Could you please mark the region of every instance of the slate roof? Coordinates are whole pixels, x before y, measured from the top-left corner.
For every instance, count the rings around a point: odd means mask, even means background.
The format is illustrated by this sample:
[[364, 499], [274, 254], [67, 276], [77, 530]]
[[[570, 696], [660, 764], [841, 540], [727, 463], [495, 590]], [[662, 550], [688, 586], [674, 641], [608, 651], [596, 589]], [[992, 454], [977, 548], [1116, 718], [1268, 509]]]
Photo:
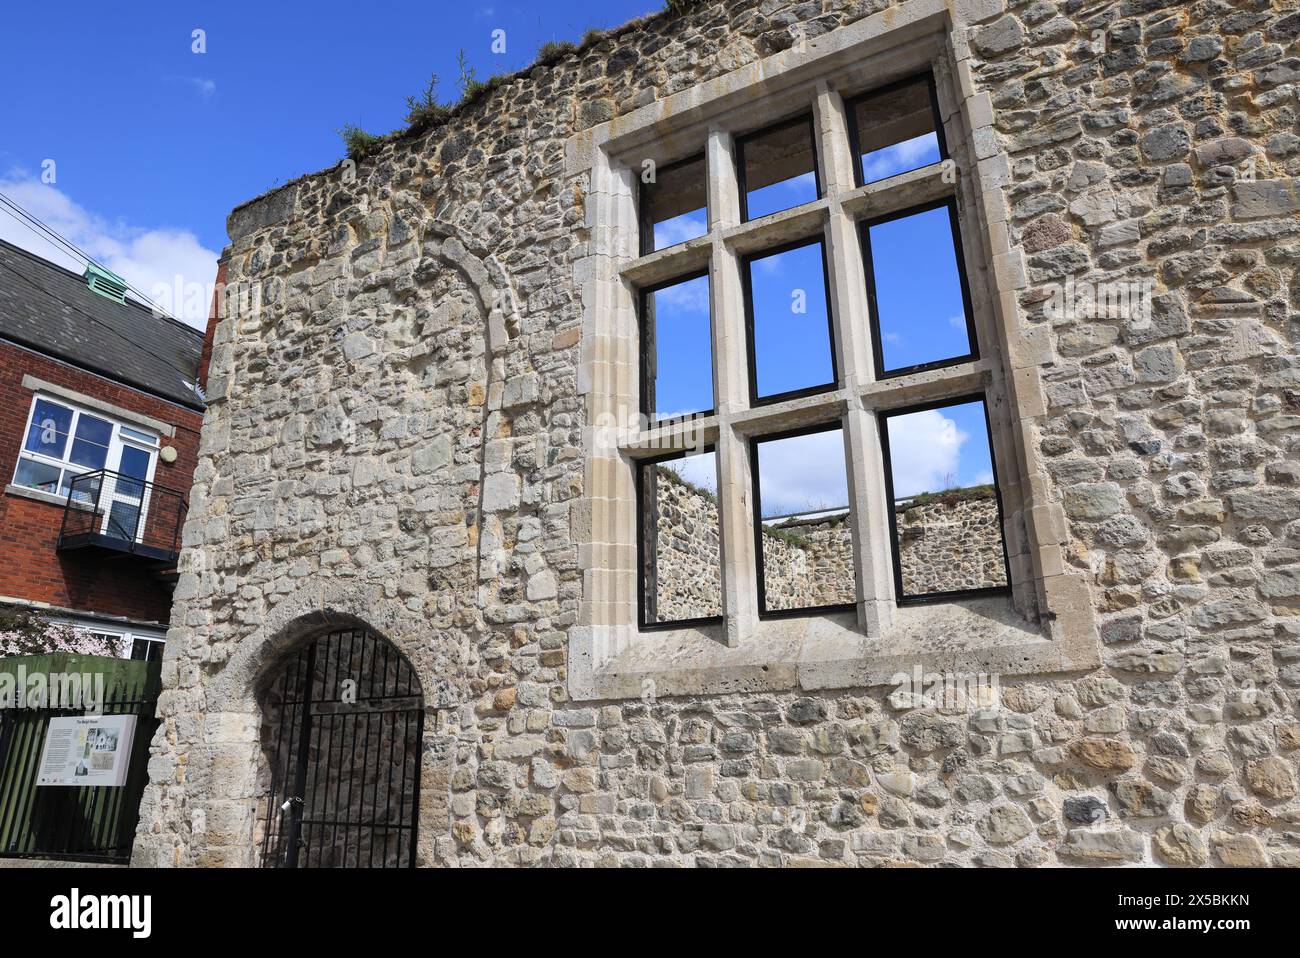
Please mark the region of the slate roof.
[[197, 382], [203, 336], [199, 331], [173, 319], [155, 316], [150, 309], [128, 299], [124, 305], [91, 291], [83, 277], [0, 239], [0, 338], [199, 411], [205, 407], [188, 383]]

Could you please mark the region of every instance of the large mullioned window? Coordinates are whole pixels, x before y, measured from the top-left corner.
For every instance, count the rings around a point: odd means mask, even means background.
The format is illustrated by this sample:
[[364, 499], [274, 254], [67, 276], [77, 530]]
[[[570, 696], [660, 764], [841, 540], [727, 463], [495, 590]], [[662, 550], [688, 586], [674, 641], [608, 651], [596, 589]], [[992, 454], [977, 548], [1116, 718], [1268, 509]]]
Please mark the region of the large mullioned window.
[[[651, 456], [637, 450], [639, 621], [642, 629], [710, 623], [749, 603], [758, 619], [844, 612], [884, 599], [902, 604], [1007, 591], [1010, 581], [988, 406], [973, 370], [980, 357], [955, 187], [942, 173], [946, 150], [930, 75], [920, 75], [875, 90], [842, 90], [843, 121], [836, 136], [823, 136], [808, 109], [760, 129], [713, 135], [703, 152], [663, 167], [658, 178], [640, 184], [641, 250], [643, 258], [697, 237], [715, 237], [679, 253], [680, 267], [638, 285], [642, 411], [650, 425], [694, 416], [718, 437], [700, 450]], [[738, 286], [738, 304], [717, 288], [720, 280]]]

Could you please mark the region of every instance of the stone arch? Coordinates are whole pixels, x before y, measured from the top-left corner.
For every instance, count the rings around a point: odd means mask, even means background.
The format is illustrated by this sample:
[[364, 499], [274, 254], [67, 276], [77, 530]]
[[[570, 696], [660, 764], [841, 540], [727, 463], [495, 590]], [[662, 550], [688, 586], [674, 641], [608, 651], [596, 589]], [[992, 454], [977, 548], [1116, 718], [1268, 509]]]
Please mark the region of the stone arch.
[[[179, 807], [164, 815], [152, 776], [147, 801], [154, 810], [141, 816], [134, 861], [143, 865], [256, 866], [260, 850], [259, 813], [263, 808], [265, 773], [261, 741], [262, 695], [288, 657], [305, 642], [324, 633], [343, 628], [367, 628], [391, 644], [413, 666], [423, 690], [425, 715], [422, 745], [417, 865], [436, 865], [442, 838], [450, 834], [450, 794], [456, 709], [460, 699], [461, 649], [434, 649], [420, 618], [400, 603], [352, 583], [324, 580], [285, 596], [270, 611], [263, 622], [245, 634], [224, 666], [203, 678], [202, 712], [194, 717], [186, 742], [169, 743], [161, 729], [152, 746], [153, 757], [173, 751], [185, 753], [190, 772], [183, 795], [168, 796]], [[173, 829], [170, 853], [149, 835], [154, 823]]]
[[422, 263], [432, 257], [460, 271], [473, 284], [487, 320], [487, 342], [490, 353], [495, 356], [504, 352], [518, 330], [518, 311], [513, 288], [505, 271], [491, 254], [480, 258], [471, 253], [455, 235], [453, 226], [434, 220], [421, 223], [423, 247]]
[[412, 662], [397, 646], [359, 617], [326, 612], [299, 621], [298, 640], [257, 682], [260, 718], [256, 795], [265, 797], [255, 812], [253, 845], [260, 864], [273, 867], [411, 867], [416, 861], [424, 744], [421, 738], [425, 715], [422, 683]]

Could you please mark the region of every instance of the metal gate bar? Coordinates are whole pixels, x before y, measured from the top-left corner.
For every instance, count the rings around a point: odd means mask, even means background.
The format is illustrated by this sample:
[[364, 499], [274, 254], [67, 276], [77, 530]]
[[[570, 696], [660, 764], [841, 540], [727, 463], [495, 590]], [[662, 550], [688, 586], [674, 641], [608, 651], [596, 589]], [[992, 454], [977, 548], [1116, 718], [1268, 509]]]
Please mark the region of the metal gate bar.
[[[308, 643], [287, 663], [267, 695], [263, 741], [271, 767], [271, 785], [267, 801], [262, 858], [263, 867], [414, 867], [417, 836], [423, 701], [419, 679], [409, 662], [391, 644], [367, 629], [332, 631]], [[342, 692], [346, 681], [354, 682], [355, 698], [344, 701]]]

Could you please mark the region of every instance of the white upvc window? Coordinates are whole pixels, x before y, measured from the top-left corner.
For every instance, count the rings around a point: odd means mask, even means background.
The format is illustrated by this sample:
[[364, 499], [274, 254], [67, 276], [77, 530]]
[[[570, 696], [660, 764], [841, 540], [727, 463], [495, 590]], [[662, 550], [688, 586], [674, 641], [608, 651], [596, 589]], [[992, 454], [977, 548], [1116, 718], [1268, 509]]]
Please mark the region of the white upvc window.
[[[98, 504], [104, 514], [104, 532], [121, 537], [137, 536], [143, 529], [147, 484], [153, 481], [159, 447], [158, 435], [124, 424], [61, 399], [39, 394], [34, 395], [14, 475], [13, 484], [58, 496], [70, 496], [83, 504]], [[75, 477], [105, 471], [108, 476], [89, 478], [74, 485]]]
[[96, 621], [69, 619], [54, 619], [56, 624], [70, 628], [80, 635], [97, 639], [113, 649], [117, 657], [143, 661], [157, 661], [161, 659], [166, 637], [162, 632], [126, 625], [119, 627]]

